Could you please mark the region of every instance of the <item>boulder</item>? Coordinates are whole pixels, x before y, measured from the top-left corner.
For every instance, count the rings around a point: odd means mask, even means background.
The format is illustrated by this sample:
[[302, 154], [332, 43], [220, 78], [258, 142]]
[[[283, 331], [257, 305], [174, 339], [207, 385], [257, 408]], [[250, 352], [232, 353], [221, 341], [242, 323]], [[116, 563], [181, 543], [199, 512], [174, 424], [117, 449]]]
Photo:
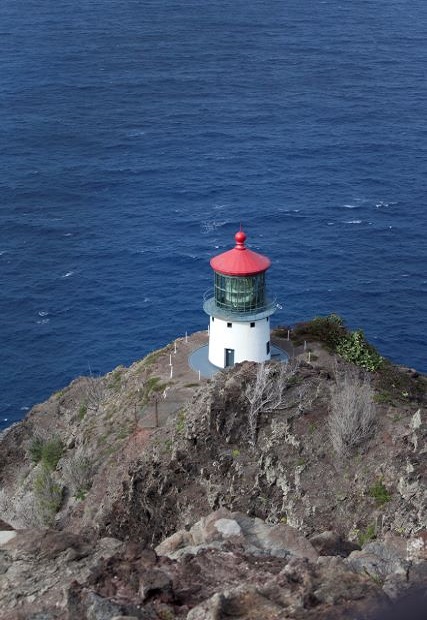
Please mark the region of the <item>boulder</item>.
[[156, 553], [173, 559], [177, 559], [187, 554], [197, 554], [201, 549], [212, 548], [223, 548], [231, 543], [248, 552], [258, 555], [269, 555], [277, 557], [286, 557], [290, 555], [308, 558], [315, 562], [319, 554], [311, 543], [294, 528], [285, 524], [270, 525], [257, 518], [252, 518], [239, 512], [232, 513], [224, 509], [220, 509], [197, 522], [188, 532], [182, 530], [168, 538], [156, 547]]
[[346, 557], [353, 551], [360, 549], [360, 546], [354, 543], [342, 539], [342, 538], [336, 531], [326, 531], [321, 533], [311, 536], [309, 540], [320, 556], [335, 556]]

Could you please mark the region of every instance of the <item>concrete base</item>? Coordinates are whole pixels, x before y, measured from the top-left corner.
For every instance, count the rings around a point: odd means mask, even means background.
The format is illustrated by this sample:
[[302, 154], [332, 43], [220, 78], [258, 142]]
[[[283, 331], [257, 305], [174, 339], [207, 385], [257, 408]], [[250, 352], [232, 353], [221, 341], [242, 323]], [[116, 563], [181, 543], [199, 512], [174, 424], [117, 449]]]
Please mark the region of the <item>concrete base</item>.
[[[191, 353], [188, 359], [190, 367], [195, 371], [200, 373], [201, 377], [207, 378], [211, 378], [218, 372], [224, 369], [215, 366], [208, 360], [209, 349], [209, 345], [204, 345]], [[289, 358], [288, 354], [277, 346], [273, 345], [271, 347], [271, 360], [276, 361], [287, 362]]]

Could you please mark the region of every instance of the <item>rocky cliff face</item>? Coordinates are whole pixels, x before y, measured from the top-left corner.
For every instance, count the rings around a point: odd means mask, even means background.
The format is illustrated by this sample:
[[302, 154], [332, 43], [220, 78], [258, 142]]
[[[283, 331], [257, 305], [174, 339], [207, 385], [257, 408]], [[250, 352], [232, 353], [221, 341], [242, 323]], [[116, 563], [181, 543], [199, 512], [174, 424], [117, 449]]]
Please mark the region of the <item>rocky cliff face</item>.
[[[82, 378], [31, 411], [27, 419], [4, 432], [0, 440], [0, 517], [14, 528], [0, 534], [0, 618], [204, 618], [370, 618], [402, 596], [411, 596], [426, 583], [425, 405], [426, 379], [413, 371], [388, 367], [388, 375], [373, 373], [367, 377], [329, 355], [313, 342], [309, 354], [297, 348], [295, 359], [286, 366], [274, 362], [263, 367], [246, 363], [199, 384], [186, 367], [188, 352], [203, 340], [200, 334], [169, 346], [126, 369], [121, 367], [101, 378]], [[338, 406], [348, 424], [337, 428], [331, 414]], [[351, 419], [363, 412], [366, 418], [359, 426]]]

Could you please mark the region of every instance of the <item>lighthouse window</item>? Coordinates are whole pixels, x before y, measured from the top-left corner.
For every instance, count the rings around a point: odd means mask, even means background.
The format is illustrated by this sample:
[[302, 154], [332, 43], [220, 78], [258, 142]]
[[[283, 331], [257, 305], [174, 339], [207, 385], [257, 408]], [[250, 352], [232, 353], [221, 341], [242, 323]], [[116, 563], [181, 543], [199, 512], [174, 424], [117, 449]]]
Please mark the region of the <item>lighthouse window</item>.
[[270, 342], [269, 340], [266, 344], [266, 352], [268, 356], [270, 353]]
[[227, 325], [228, 328], [231, 328], [232, 327], [232, 323], [230, 322], [228, 322]]
[[255, 326], [255, 322], [251, 322], [250, 325], [251, 328], [254, 328]]
[[265, 272], [251, 276], [227, 276], [219, 273], [215, 273], [215, 302], [221, 307], [236, 312], [243, 312], [260, 309], [265, 305]]

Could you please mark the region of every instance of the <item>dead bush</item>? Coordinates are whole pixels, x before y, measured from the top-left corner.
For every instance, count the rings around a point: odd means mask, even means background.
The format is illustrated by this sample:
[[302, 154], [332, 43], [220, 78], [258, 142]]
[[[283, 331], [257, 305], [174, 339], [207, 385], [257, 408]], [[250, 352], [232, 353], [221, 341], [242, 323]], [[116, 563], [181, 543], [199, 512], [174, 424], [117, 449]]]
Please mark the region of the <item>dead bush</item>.
[[290, 361], [289, 363], [269, 364], [262, 363], [257, 365], [256, 374], [254, 380], [247, 384], [245, 392], [245, 397], [248, 402], [248, 416], [249, 442], [252, 447], [256, 444], [260, 414], [264, 412], [277, 410], [283, 406], [285, 399], [285, 392], [288, 388], [290, 379], [297, 373], [298, 366]]
[[347, 368], [343, 371], [337, 372], [335, 384], [331, 389], [330, 413], [328, 419], [328, 426], [331, 442], [335, 451], [340, 457], [349, 453], [351, 449], [369, 437], [373, 429], [375, 421], [375, 407], [373, 399], [374, 392], [371, 386], [370, 377], [367, 373], [360, 374], [356, 369]]
[[71, 491], [74, 496], [79, 499], [83, 499], [87, 492], [91, 487], [95, 470], [94, 461], [81, 447], [75, 451], [75, 453], [64, 460], [62, 466], [62, 470], [64, 481]]

